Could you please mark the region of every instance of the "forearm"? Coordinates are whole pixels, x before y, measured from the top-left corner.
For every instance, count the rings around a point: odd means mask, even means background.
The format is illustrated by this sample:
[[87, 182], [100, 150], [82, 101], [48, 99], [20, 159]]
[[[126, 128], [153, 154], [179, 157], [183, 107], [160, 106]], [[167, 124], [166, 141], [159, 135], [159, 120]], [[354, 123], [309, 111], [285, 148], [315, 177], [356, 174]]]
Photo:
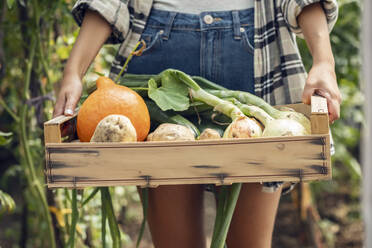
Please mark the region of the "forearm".
[[309, 104], [313, 94], [319, 94], [327, 99], [329, 114], [329, 118], [331, 122], [339, 118], [340, 112], [341, 95], [338, 88], [335, 70], [335, 63], [331, 47], [327, 22], [326, 17], [321, 5], [317, 3], [304, 8], [298, 18], [298, 22], [301, 28], [309, 49], [313, 58], [313, 64], [311, 69], [308, 74], [303, 94], [303, 102]]
[[324, 11], [319, 3], [318, 3], [305, 7], [301, 13], [298, 17], [298, 23], [302, 30], [305, 39], [311, 54], [313, 58], [313, 64], [325, 63], [333, 68], [334, 68], [334, 59], [331, 47], [326, 17]]
[[64, 74], [71, 74], [71, 73], [79, 75], [80, 79], [82, 79], [88, 68], [109, 36], [111, 34], [112, 30], [109, 24], [96, 12], [88, 10], [85, 15], [79, 34], [73, 47], [66, 65], [65, 69]]

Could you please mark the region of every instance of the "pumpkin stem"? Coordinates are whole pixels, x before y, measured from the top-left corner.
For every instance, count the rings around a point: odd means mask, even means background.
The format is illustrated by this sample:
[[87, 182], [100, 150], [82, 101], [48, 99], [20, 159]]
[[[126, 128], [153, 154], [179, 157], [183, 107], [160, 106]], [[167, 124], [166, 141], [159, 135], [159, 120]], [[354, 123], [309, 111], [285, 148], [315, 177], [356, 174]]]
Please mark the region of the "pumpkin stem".
[[[142, 40], [137, 43], [132, 51], [126, 60], [120, 72], [115, 79], [115, 82], [118, 83], [120, 79], [121, 76], [124, 72], [127, 67], [128, 63], [129, 63], [133, 56], [133, 55], [137, 56], [141, 56], [143, 51], [146, 47], [146, 45], [145, 41]], [[136, 51], [138, 47], [141, 43], [142, 45], [142, 47], [137, 51]]]
[[96, 81], [96, 83], [97, 89], [102, 88], [115, 84], [110, 78], [104, 76], [100, 76]]

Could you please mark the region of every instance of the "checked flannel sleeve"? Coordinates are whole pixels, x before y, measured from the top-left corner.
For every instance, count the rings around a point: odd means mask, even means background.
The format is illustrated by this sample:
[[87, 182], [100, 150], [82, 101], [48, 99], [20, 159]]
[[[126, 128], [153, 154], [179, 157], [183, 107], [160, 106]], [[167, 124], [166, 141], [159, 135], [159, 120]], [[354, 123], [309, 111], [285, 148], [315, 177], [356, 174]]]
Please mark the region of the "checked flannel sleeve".
[[95, 11], [99, 13], [110, 25], [112, 29], [112, 33], [108, 39], [106, 43], [122, 43], [126, 37], [129, 31], [130, 25], [130, 16], [127, 4], [121, 0], [78, 0], [75, 4], [72, 10], [73, 17], [80, 27], [81, 25], [87, 9]]
[[291, 31], [303, 39], [302, 31], [297, 22], [297, 18], [301, 12], [306, 6], [316, 3], [320, 3], [323, 8], [325, 14], [327, 19], [328, 27], [329, 31], [331, 31], [337, 20], [338, 12], [338, 6], [336, 0], [279, 0], [282, 13], [287, 24]]

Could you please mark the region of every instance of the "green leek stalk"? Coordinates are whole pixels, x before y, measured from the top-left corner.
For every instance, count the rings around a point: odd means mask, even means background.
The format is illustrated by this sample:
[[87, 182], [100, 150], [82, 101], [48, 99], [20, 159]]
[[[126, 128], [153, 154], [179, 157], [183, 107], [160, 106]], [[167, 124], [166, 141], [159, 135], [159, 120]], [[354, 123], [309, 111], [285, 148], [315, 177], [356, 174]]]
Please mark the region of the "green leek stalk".
[[275, 108], [261, 98], [254, 95], [250, 93], [241, 91], [223, 90], [208, 90], [208, 92], [216, 96], [223, 98], [234, 98], [242, 103], [256, 106], [264, 110], [268, 114], [275, 119], [291, 119], [300, 123], [305, 128], [307, 133], [311, 133], [311, 124], [309, 119], [304, 115], [300, 113], [293, 111], [282, 111]]
[[239, 196], [242, 185], [242, 183], [236, 183], [231, 186], [229, 197], [227, 200], [226, 208], [224, 212], [224, 217], [220, 227], [220, 230], [218, 230], [218, 233], [212, 241], [211, 246], [211, 248], [224, 248], [229, 228], [233, 215]]
[[225, 207], [227, 199], [227, 186], [222, 185], [220, 190], [217, 196], [217, 200], [218, 202], [217, 206], [216, 213], [214, 228], [212, 238], [212, 242], [217, 239], [217, 235], [218, 236], [221, 229], [223, 219], [225, 210]]

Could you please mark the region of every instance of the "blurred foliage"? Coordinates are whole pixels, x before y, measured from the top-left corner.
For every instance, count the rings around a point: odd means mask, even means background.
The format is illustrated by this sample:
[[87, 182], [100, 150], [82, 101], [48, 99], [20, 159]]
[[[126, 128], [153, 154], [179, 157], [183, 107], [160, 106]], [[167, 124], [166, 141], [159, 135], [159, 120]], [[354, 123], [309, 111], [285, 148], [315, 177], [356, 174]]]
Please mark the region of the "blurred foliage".
[[[70, 13], [73, 3], [69, 0], [0, 0], [0, 157], [2, 166], [0, 168], [0, 210], [14, 208], [13, 199], [16, 204], [11, 215], [7, 212], [0, 216], [0, 245], [6, 247], [17, 244], [21, 247], [25, 244], [29, 247], [51, 247], [50, 241], [45, 237], [50, 223], [45, 217], [45, 210], [42, 205], [42, 198], [49, 200], [47, 212], [54, 218], [53, 227], [56, 243], [62, 245], [67, 242], [71, 219], [71, 191], [62, 189], [50, 191], [47, 198], [43, 176], [44, 162], [43, 134], [42, 125], [44, 121], [51, 118], [58, 84], [61, 79], [64, 66], [78, 33], [78, 29]], [[350, 193], [350, 207], [346, 216], [352, 218], [360, 218], [359, 205], [360, 166], [359, 161], [359, 151], [360, 129], [364, 121], [362, 110], [363, 96], [359, 84], [360, 58], [359, 49], [360, 45], [359, 34], [360, 29], [361, 3], [357, 0], [339, 0], [340, 11], [338, 21], [332, 33], [331, 38], [336, 64], [336, 71], [343, 100], [340, 119], [332, 127], [333, 137], [335, 141], [336, 153], [333, 157], [333, 181], [312, 183], [313, 195], [317, 202], [322, 202], [325, 193]], [[77, 226], [77, 243], [80, 248], [86, 246], [101, 247], [101, 229], [100, 199], [97, 195], [83, 207], [83, 202], [94, 189], [79, 190], [77, 197], [80, 214]], [[113, 196], [114, 209], [121, 225], [127, 221], [138, 217], [139, 210], [126, 207], [140, 202], [135, 187], [117, 187], [109, 189]], [[84, 80], [93, 81], [98, 77], [97, 72], [107, 75], [117, 46], [105, 46], [95, 60]], [[312, 60], [303, 40], [297, 40], [307, 69], [311, 67]], [[337, 229], [331, 219], [323, 219], [321, 225], [325, 229]], [[122, 242], [127, 245], [132, 242], [127, 234], [122, 233]], [[335, 243], [333, 231], [326, 238], [331, 246]], [[110, 233], [106, 232], [108, 248], [111, 244]], [[43, 196], [39, 195], [35, 182], [42, 190]], [[34, 171], [36, 177], [30, 178]]]
[[[1, 0], [0, 5], [0, 113], [0, 158], [2, 162], [0, 169], [0, 247], [13, 247], [17, 244], [21, 247], [65, 247], [72, 222], [72, 196], [70, 190], [55, 190], [46, 192], [43, 173], [45, 161], [43, 138], [43, 123], [52, 117], [54, 103], [65, 64], [79, 31], [70, 13], [73, 5], [72, 1], [66, 0], [49, 1], [45, 0]], [[75, 242], [77, 246], [101, 247], [101, 221], [100, 217], [101, 201], [97, 196], [82, 207], [82, 202], [93, 189], [88, 189], [77, 194], [77, 202], [80, 214], [78, 220]], [[114, 210], [117, 217], [123, 219], [133, 219], [133, 212], [122, 210], [129, 204], [139, 204], [139, 199], [135, 187], [118, 187], [112, 189]], [[94, 80], [98, 76], [90, 71], [95, 71], [108, 75], [108, 69], [116, 49], [116, 46], [106, 46], [101, 51], [90, 68], [84, 80]], [[129, 236], [122, 233], [121, 238], [124, 245], [131, 243]], [[110, 232], [106, 232], [106, 239], [108, 247], [112, 247]]]

